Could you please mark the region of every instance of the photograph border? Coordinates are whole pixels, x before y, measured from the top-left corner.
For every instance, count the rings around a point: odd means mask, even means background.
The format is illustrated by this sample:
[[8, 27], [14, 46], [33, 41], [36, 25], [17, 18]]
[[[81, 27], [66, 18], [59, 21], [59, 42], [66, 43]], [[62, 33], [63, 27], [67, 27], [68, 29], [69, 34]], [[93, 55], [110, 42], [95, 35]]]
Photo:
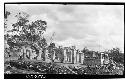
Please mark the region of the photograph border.
[[[123, 74], [124, 75], [81, 75], [67, 74], [4, 74], [4, 79], [110, 79], [114, 78], [112, 79], [117, 78], [125, 78], [125, 70]], [[8, 4], [55, 4], [70, 5], [68, 4], [73, 5], [125, 5], [125, 3], [123, 2], [4, 2], [4, 15], [5, 13], [5, 5]], [[125, 15], [124, 17], [124, 25], [125, 23]], [[125, 67], [125, 64], [124, 65]]]

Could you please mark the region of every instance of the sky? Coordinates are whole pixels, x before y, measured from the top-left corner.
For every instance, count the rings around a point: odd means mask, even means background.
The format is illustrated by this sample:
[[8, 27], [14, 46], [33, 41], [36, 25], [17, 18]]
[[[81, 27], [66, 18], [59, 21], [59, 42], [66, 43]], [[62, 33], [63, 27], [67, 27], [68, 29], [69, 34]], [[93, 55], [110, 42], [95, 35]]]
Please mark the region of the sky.
[[53, 38], [53, 42], [55, 42], [58, 47], [60, 45], [65, 47], [67, 46], [71, 46], [75, 45], [78, 49], [81, 49], [85, 47], [89, 48], [90, 50], [101, 51], [111, 49], [114, 47], [119, 47], [121, 51], [124, 51], [124, 6], [122, 5], [78, 5], [74, 5], [50, 4], [6, 4], [4, 8], [12, 13], [8, 18], [8, 25], [10, 30], [12, 28], [11, 24], [16, 22], [16, 18], [14, 17], [18, 12], [22, 11], [27, 13], [30, 15], [29, 19], [31, 23], [31, 21], [40, 20], [45, 20], [47, 23], [47, 30], [44, 34], [45, 38], [46, 37], [48, 43], [50, 42], [50, 38], [54, 32], [55, 34]]

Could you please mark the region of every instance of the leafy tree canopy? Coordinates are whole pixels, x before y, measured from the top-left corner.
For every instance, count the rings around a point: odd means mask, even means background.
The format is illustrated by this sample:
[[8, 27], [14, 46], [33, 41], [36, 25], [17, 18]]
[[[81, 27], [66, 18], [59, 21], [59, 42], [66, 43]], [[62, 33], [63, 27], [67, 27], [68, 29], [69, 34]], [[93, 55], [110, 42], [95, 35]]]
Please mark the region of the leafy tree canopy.
[[38, 44], [37, 46], [39, 46], [39, 48], [42, 48], [46, 46], [47, 45], [46, 40], [43, 36], [43, 35], [46, 30], [47, 26], [47, 22], [42, 20], [37, 20], [33, 22], [29, 23], [28, 17], [29, 19], [29, 14], [28, 14], [24, 12], [19, 12], [15, 17], [17, 18], [17, 22], [13, 24], [12, 23], [13, 29], [7, 32], [18, 33], [20, 34], [15, 34], [10, 37], [12, 38], [8, 38], [8, 45], [10, 45], [10, 47], [14, 47], [15, 45], [19, 46], [28, 45], [26, 44], [31, 45]]

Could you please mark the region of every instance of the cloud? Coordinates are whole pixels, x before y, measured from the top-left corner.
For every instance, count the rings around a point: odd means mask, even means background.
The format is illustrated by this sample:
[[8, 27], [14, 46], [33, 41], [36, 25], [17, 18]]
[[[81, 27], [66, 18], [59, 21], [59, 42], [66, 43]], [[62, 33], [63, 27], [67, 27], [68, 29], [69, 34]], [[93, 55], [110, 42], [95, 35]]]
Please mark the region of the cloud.
[[[47, 21], [47, 23], [48, 27], [46, 32], [45, 35], [47, 37], [47, 41], [50, 42], [50, 39], [49, 39], [52, 35], [53, 31], [54, 32], [56, 33], [54, 39], [54, 40], [57, 44], [65, 46], [68, 45], [75, 45], [79, 48], [83, 48], [85, 46], [91, 49], [96, 50], [102, 50], [111, 48], [116, 46], [121, 48], [122, 50], [124, 46], [124, 6], [120, 5], [53, 5], [50, 4], [46, 5], [41, 4], [37, 5], [21, 5], [19, 6], [22, 11], [25, 7], [25, 11], [31, 15], [30, 20], [33, 21], [40, 19]], [[18, 6], [16, 6], [17, 11], [18, 10]], [[9, 8], [14, 9], [13, 7], [11, 8], [11, 7]]]

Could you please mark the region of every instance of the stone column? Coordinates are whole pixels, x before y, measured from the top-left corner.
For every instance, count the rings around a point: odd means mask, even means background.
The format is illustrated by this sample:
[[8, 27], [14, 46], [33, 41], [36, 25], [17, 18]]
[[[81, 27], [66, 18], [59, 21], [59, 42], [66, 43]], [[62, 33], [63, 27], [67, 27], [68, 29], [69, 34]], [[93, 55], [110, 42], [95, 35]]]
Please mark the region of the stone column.
[[27, 47], [26, 50], [26, 55], [27, 59], [30, 59], [32, 51], [33, 50], [29, 47]]
[[81, 65], [83, 61], [82, 60], [82, 53], [80, 51], [81, 61], [80, 59]]
[[22, 49], [21, 47], [20, 51], [19, 55], [20, 53], [20, 58], [23, 59], [24, 59], [23, 53], [24, 55], [23, 51], [23, 47]]
[[62, 62], [66, 63], [67, 62], [67, 58], [66, 49], [64, 49], [64, 61]]
[[31, 61], [34, 57], [34, 53], [33, 50], [31, 50], [30, 59]]
[[108, 64], [109, 62], [109, 58], [108, 54], [105, 54], [105, 58], [106, 57], [104, 60], [105, 64]]
[[105, 54], [106, 58], [109, 59], [109, 58], [108, 54]]
[[51, 60], [49, 58], [49, 54], [48, 50], [46, 50], [45, 55], [45, 61], [47, 62], [51, 62]]
[[32, 60], [34, 56], [31, 48], [30, 50], [30, 60]]
[[105, 53], [101, 53], [101, 66], [103, 66], [104, 59], [103, 54]]
[[77, 60], [77, 63], [79, 63], [79, 53], [77, 51], [76, 55], [77, 59], [76, 57]]
[[29, 58], [31, 58], [32, 53], [32, 49], [30, 49], [30, 53]]
[[23, 49], [23, 55], [24, 59], [28, 58], [26, 56], [26, 48], [25, 47], [21, 48]]
[[70, 52], [68, 48], [67, 50], [66, 53], [67, 51], [66, 58], [67, 56], [66, 61], [69, 62], [69, 56]]
[[47, 61], [48, 54], [48, 50], [46, 48], [45, 53], [45, 61]]
[[76, 51], [77, 50], [73, 49], [74, 53], [74, 63], [77, 63], [77, 60]]
[[26, 58], [29, 59], [30, 59], [30, 50], [28, 48], [26, 51]]
[[81, 63], [83, 64], [84, 60], [84, 53], [81, 53], [82, 59]]
[[70, 53], [71, 51], [70, 59], [71, 61], [69, 62], [73, 63], [73, 52], [71, 48]]
[[42, 56], [41, 58], [42, 54], [42, 49], [40, 49], [39, 52], [37, 59], [38, 60], [42, 60]]
[[79, 63], [81, 63], [81, 58], [82, 58], [80, 53], [78, 51], [79, 57]]
[[54, 49], [53, 52], [54, 50], [53, 59], [54, 60], [55, 60], [55, 56], [56, 58], [55, 53], [56, 53]]
[[93, 53], [93, 57], [96, 57], [96, 55], [94, 51]]

